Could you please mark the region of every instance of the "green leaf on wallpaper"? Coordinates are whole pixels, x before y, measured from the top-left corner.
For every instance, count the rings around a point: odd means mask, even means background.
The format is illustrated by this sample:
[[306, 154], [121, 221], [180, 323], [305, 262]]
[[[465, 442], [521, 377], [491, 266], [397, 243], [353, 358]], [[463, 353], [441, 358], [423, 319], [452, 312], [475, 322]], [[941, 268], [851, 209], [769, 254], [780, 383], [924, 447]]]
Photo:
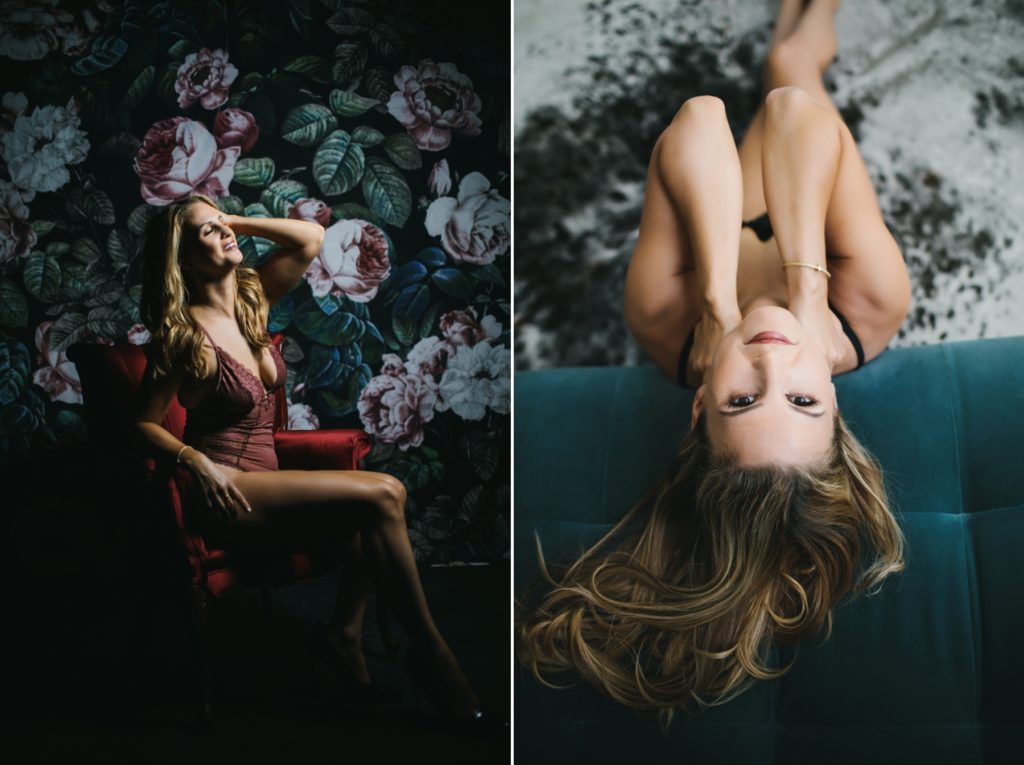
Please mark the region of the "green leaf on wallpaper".
[[70, 312], [62, 315], [52, 324], [50, 336], [50, 351], [66, 351], [68, 347], [82, 338], [87, 331], [86, 316], [78, 312]]
[[77, 263], [65, 263], [64, 265], [59, 300], [74, 302], [83, 299], [88, 293], [88, 287], [89, 277], [84, 266]]
[[326, 195], [340, 195], [356, 186], [363, 175], [365, 167], [365, 157], [361, 146], [351, 142], [351, 137], [345, 130], [334, 130], [319, 147], [313, 159], [313, 175], [321, 191]]
[[345, 305], [344, 297], [335, 296], [329, 293], [322, 296], [313, 295], [312, 299], [315, 301], [325, 315], [329, 316], [333, 314]]
[[9, 279], [1, 279], [0, 284], [0, 324], [11, 328], [26, 327], [28, 319], [28, 307], [26, 298], [17, 284]]
[[2, 340], [0, 344], [0, 406], [7, 406], [19, 398], [26, 385], [29, 378], [31, 362], [31, 356], [26, 346], [16, 340]]
[[474, 430], [465, 434], [460, 442], [460, 448], [461, 456], [470, 463], [482, 480], [490, 480], [497, 468], [498, 462], [498, 450], [496, 444], [484, 433], [478, 430]]
[[374, 368], [379, 366], [384, 350], [385, 342], [378, 328], [370, 321], [365, 321], [365, 331], [361, 341], [361, 350], [364, 362]]
[[468, 277], [456, 268], [447, 267], [436, 270], [431, 276], [433, 283], [443, 292], [459, 300], [471, 301], [475, 293], [473, 284]]
[[[287, 217], [289, 209], [300, 199], [309, 196], [307, 188], [303, 183], [289, 179], [283, 179], [271, 183], [261, 194], [259, 202], [266, 208], [269, 217]], [[250, 210], [247, 206], [247, 216]]]
[[235, 215], [244, 215], [245, 211], [245, 205], [241, 198], [236, 195], [232, 194], [221, 197], [217, 200], [217, 206], [223, 212]]
[[38, 238], [42, 238], [48, 235], [56, 227], [56, 221], [38, 219], [30, 221], [30, 226], [36, 234]]
[[248, 217], [273, 217], [269, 209], [263, 204], [257, 202], [246, 205], [242, 214]]
[[395, 302], [392, 311], [392, 324], [396, 338], [404, 345], [412, 345], [418, 338], [419, 322], [430, 301], [430, 288], [424, 284], [412, 284], [402, 290]]
[[354, 342], [362, 336], [365, 326], [359, 318], [345, 311], [338, 311], [330, 316], [325, 315], [314, 300], [306, 300], [296, 308], [293, 319], [297, 328], [311, 340], [329, 346], [343, 345]]
[[442, 308], [442, 303], [436, 302], [425, 312], [421, 320], [419, 334], [421, 339], [425, 339], [433, 334], [434, 325]]
[[170, 46], [167, 52], [170, 59], [176, 62], [183, 62], [186, 57], [197, 50], [195, 43], [191, 40], [187, 39], [180, 39]]
[[347, 202], [331, 206], [332, 217], [337, 220], [365, 220], [379, 227], [383, 227], [386, 223], [381, 217], [365, 206], [354, 202]]
[[127, 219], [127, 227], [132, 233], [140, 236], [144, 235], [146, 226], [149, 220], [158, 213], [158, 209], [148, 204], [142, 204], [137, 206], [132, 210]]
[[117, 269], [127, 266], [131, 261], [135, 254], [134, 244], [129, 238], [131, 235], [117, 229], [112, 229], [108, 236], [107, 249], [110, 259], [114, 264]]
[[382, 144], [389, 157], [398, 167], [406, 170], [419, 169], [422, 165], [422, 159], [420, 150], [413, 139], [406, 133], [395, 133], [386, 137]]
[[342, 42], [335, 48], [332, 75], [336, 84], [347, 85], [359, 77], [366, 65], [368, 54], [365, 44], [358, 42]]
[[95, 223], [110, 225], [114, 225], [116, 218], [113, 203], [108, 195], [100, 189], [94, 187], [86, 195], [83, 202], [84, 211], [88, 219]]
[[270, 332], [278, 332], [282, 331], [290, 325], [294, 316], [295, 304], [294, 297], [290, 294], [286, 294], [272, 306], [269, 312], [268, 323], [268, 328]]
[[337, 119], [330, 109], [320, 104], [311, 103], [302, 105], [289, 112], [281, 126], [281, 134], [283, 139], [296, 145], [307, 147], [320, 143], [327, 134], [338, 127]]
[[477, 281], [484, 282], [495, 283], [502, 287], [506, 287], [506, 283], [499, 269], [492, 263], [469, 270], [469, 276]]
[[107, 35], [102, 35], [93, 39], [90, 53], [74, 62], [70, 68], [73, 73], [80, 76], [89, 76], [109, 69], [118, 63], [128, 50], [128, 43], [117, 36]]
[[42, 251], [34, 251], [25, 259], [23, 271], [23, 280], [28, 293], [42, 302], [49, 302], [57, 296], [62, 279], [61, 269], [57, 258]]
[[137, 76], [125, 94], [116, 108], [120, 112], [131, 112], [140, 104], [152, 85], [155, 79], [156, 68], [151, 64], [142, 70]]
[[287, 4], [288, 14], [293, 27], [298, 35], [308, 43], [309, 39], [309, 23], [312, 19], [312, 16], [309, 5], [309, 0], [290, 0]]
[[384, 21], [374, 26], [369, 35], [372, 44], [376, 52], [382, 57], [386, 59], [390, 59], [397, 55], [402, 46], [402, 38], [399, 32], [392, 26]]
[[326, 25], [339, 36], [348, 37], [368, 33], [375, 22], [373, 15], [363, 9], [353, 8], [343, 8], [326, 20]]
[[88, 237], [80, 237], [72, 243], [70, 251], [72, 257], [76, 260], [87, 265], [95, 262], [102, 257], [102, 251], [99, 245], [92, 239]]
[[383, 103], [387, 103], [391, 96], [396, 90], [392, 74], [380, 67], [374, 67], [367, 70], [364, 75], [364, 81], [366, 90], [371, 97]]
[[249, 187], [260, 188], [267, 186], [273, 179], [276, 169], [274, 161], [266, 157], [261, 158], [245, 158], [238, 161], [235, 166], [233, 181]]
[[321, 56], [311, 55], [302, 55], [286, 63], [281, 69], [283, 71], [302, 75], [319, 84], [326, 84], [330, 82], [331, 72], [330, 62]]
[[380, 105], [378, 100], [366, 97], [351, 91], [336, 89], [330, 93], [329, 100], [330, 106], [338, 116], [347, 117], [362, 115], [373, 107]]
[[119, 308], [107, 306], [99, 306], [89, 311], [86, 327], [95, 335], [111, 339], [119, 337], [122, 333], [122, 329], [127, 330], [127, 317]]
[[352, 133], [352, 141], [362, 146], [367, 147], [371, 147], [381, 143], [384, 139], [384, 134], [378, 130], [368, 126], [358, 126]]
[[382, 326], [379, 329], [388, 348], [393, 351], [401, 351], [404, 345], [396, 338], [394, 333], [386, 327]]
[[97, 283], [93, 288], [90, 295], [82, 304], [86, 307], [91, 308], [99, 306], [104, 306], [119, 301], [123, 291], [123, 286], [120, 278], [115, 276], [102, 283]]
[[387, 162], [377, 157], [368, 157], [362, 183], [363, 194], [370, 208], [376, 212], [387, 222], [399, 227], [404, 225], [410, 214], [412, 206], [412, 196], [408, 185], [399, 171]]
[[64, 439], [71, 442], [84, 442], [87, 436], [86, 427], [83, 419], [78, 413], [70, 409], [60, 409], [56, 414], [54, 421], [54, 430]]

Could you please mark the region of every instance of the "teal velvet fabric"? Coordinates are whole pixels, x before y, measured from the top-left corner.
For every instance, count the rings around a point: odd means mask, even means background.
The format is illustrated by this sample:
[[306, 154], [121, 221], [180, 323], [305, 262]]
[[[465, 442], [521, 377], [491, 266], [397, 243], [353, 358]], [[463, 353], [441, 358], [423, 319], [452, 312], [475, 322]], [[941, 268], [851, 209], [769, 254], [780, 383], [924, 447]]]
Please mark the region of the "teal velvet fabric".
[[[689, 719], [680, 713], [665, 737], [654, 721], [605, 698], [583, 682], [567, 690], [547, 689], [516, 663], [515, 732], [517, 761], [540, 763], [668, 762], [679, 763], [1024, 763], [1024, 445], [1024, 336], [889, 350], [859, 370], [835, 378], [840, 408], [851, 430], [881, 460], [894, 509], [907, 538], [906, 571], [888, 579], [879, 596], [844, 601], [834, 612], [833, 636], [772, 648], [776, 667], [797, 656], [796, 664], [782, 679], [759, 682], [735, 700]], [[612, 526], [663, 473], [687, 429], [693, 392], [676, 386], [653, 367], [562, 368], [515, 374], [515, 586], [517, 595], [537, 573], [534, 534], [539, 535], [547, 561], [568, 561]], [[563, 684], [577, 680], [568, 673], [551, 679]]]

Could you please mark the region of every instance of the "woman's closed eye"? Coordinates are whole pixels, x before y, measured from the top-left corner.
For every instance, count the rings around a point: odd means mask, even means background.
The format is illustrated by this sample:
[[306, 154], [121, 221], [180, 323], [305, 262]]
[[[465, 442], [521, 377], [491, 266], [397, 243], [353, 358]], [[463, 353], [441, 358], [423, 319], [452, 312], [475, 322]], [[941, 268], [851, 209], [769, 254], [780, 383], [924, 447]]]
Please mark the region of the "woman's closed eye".
[[[752, 405], [758, 398], [757, 394], [742, 394], [731, 397], [727, 403], [727, 407], [731, 409], [741, 409]], [[820, 402], [813, 397], [803, 394], [788, 394], [787, 397], [794, 405], [802, 407], [811, 407], [816, 405]]]

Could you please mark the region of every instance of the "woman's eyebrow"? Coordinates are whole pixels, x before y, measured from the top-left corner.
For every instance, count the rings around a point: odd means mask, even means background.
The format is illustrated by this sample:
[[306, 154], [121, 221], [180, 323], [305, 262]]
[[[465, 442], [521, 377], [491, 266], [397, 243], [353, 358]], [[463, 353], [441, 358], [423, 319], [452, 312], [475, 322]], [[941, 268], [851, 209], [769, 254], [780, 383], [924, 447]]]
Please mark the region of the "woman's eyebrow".
[[217, 216], [206, 221], [202, 224], [201, 223], [201, 228], [212, 222], [218, 218], [219, 218], [223, 219], [224, 217], [223, 213], [222, 213]]

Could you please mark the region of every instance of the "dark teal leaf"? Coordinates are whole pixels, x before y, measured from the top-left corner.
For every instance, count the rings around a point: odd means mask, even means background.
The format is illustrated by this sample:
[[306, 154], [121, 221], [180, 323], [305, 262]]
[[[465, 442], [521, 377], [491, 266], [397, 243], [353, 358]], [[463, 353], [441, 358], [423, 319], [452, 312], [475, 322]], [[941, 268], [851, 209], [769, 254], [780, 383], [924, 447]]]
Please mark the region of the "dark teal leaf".
[[0, 324], [13, 328], [26, 326], [28, 319], [28, 306], [25, 296], [17, 284], [8, 279], [1, 279], [0, 284]]
[[385, 221], [399, 227], [403, 226], [411, 213], [412, 197], [408, 184], [396, 168], [378, 157], [367, 157], [366, 167], [362, 182], [363, 195], [371, 209], [378, 213]]
[[343, 130], [334, 130], [318, 148], [313, 160], [313, 176], [324, 195], [340, 195], [355, 187], [363, 176], [365, 164], [365, 159], [362, 147], [352, 142], [350, 134]]
[[295, 305], [293, 296], [290, 294], [286, 294], [278, 300], [275, 304], [271, 306], [268, 319], [268, 328], [270, 332], [281, 332], [290, 325], [294, 314]]
[[326, 316], [315, 301], [307, 300], [297, 307], [293, 321], [296, 326], [310, 339], [321, 344], [331, 346], [347, 345], [356, 341], [361, 337], [365, 326], [359, 318], [347, 312], [339, 310], [330, 316]]
[[23, 278], [26, 289], [33, 297], [43, 302], [49, 302], [56, 298], [61, 282], [62, 276], [59, 263], [56, 258], [40, 251], [34, 251], [26, 258], [23, 270]]
[[471, 301], [475, 293], [473, 284], [467, 276], [455, 268], [447, 267], [435, 271], [431, 276], [433, 283], [445, 293], [457, 299], [465, 301]]
[[429, 268], [433, 269], [443, 266], [447, 260], [446, 254], [440, 249], [436, 247], [431, 247], [421, 250], [414, 258], [419, 261]]
[[420, 150], [414, 140], [406, 133], [398, 133], [387, 136], [382, 145], [391, 159], [398, 167], [406, 170], [419, 169], [422, 165], [422, 158]]
[[328, 133], [337, 128], [337, 119], [328, 107], [314, 103], [307, 103], [293, 109], [286, 117], [281, 126], [282, 137], [287, 141], [294, 144], [307, 147], [319, 144]]

